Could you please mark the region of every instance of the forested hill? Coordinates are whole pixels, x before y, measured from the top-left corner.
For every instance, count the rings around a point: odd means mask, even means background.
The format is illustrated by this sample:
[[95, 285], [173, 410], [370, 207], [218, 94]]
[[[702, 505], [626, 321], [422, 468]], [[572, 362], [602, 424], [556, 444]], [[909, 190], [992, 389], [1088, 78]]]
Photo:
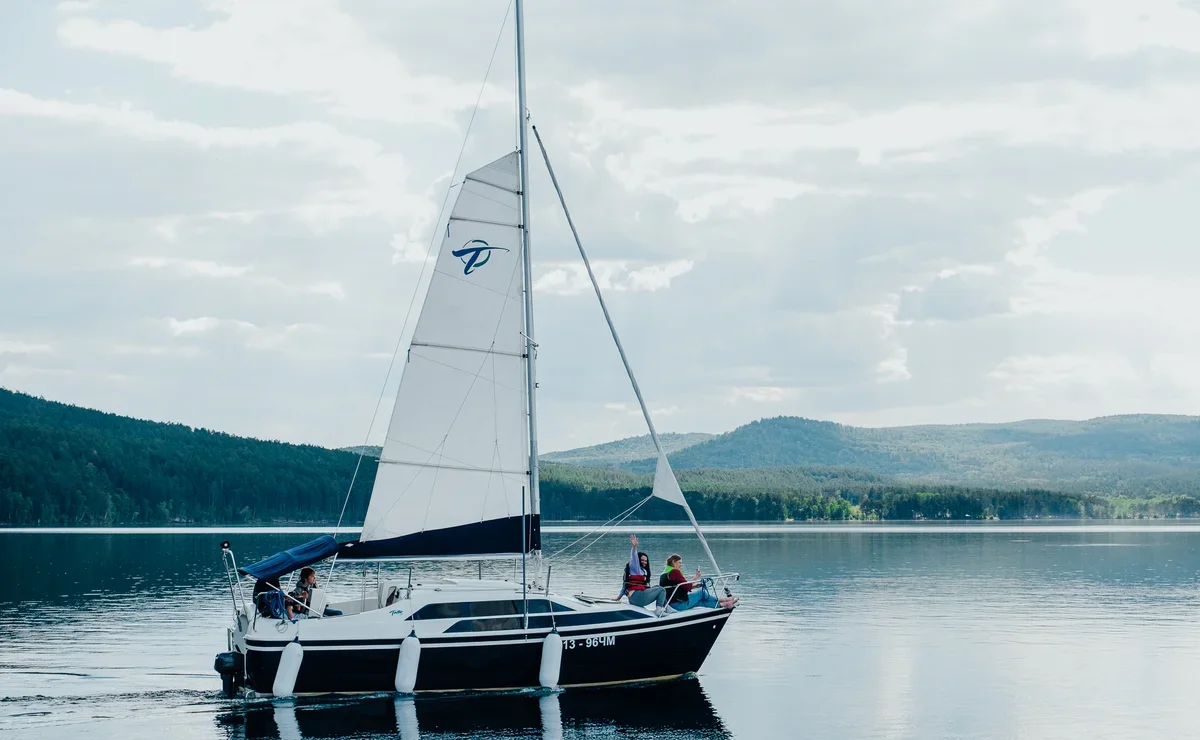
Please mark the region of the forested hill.
[[[1143, 496], [1170, 493], [1200, 493], [1200, 416], [1128, 415], [1077, 421], [1034, 420], [1010, 423], [882, 428], [861, 428], [794, 417], [779, 417], [761, 420], [670, 454], [670, 461], [677, 470], [696, 468], [755, 468], [789, 466], [824, 466], [858, 468], [901, 480], [993, 487], [1037, 487], [1115, 495]], [[642, 460], [623, 460], [610, 463], [636, 472], [652, 472], [655, 461], [650, 456]], [[558, 453], [584, 464], [588, 458], [588, 448]]]
[[[545, 453], [540, 455], [538, 459], [554, 462], [593, 466], [612, 466], [654, 456], [655, 450], [652, 440], [648, 434], [593, 446], [566, 451]], [[665, 433], [658, 436], [666, 454], [671, 454], [714, 438], [716, 435], [704, 433]]]
[[[359, 456], [318, 447], [255, 440], [183, 425], [139, 420], [45, 400], [0, 388], [0, 524], [147, 523], [193, 522], [336, 521]], [[375, 458], [365, 458], [346, 521], [361, 522], [375, 470]]]
[[[244, 438], [183, 425], [138, 420], [49, 401], [0, 389], [0, 525], [237, 524], [331, 524], [336, 521], [359, 456], [351, 452]], [[700, 520], [856, 519], [1197, 516], [1200, 501], [1171, 487], [1152, 492], [1157, 496], [1136, 501], [1101, 497], [1087, 491], [1063, 492], [1033, 487], [965, 487], [957, 483], [933, 484], [900, 480], [861, 464], [897, 460], [918, 470], [922, 459], [879, 444], [866, 456], [852, 459], [861, 467], [814, 465], [767, 466], [749, 469], [726, 466], [680, 469], [679, 481]], [[651, 481], [649, 473], [548, 462], [542, 464], [543, 518], [606, 520], [649, 496]], [[345, 517], [346, 525], [360, 525], [375, 476], [376, 458], [365, 455]], [[642, 519], [681, 518], [678, 508], [654, 499], [637, 514]], [[675, 458], [721, 442], [706, 455], [728, 450], [739, 431], [677, 451]], [[1097, 444], [1072, 446], [1060, 438], [1058, 449], [1088, 449], [1101, 461], [1128, 454], [1107, 453]], [[1174, 440], [1179, 470], [1189, 470], [1185, 435]], [[1148, 460], [1158, 448], [1148, 443], [1141, 454]], [[761, 452], [756, 461], [781, 459]]]

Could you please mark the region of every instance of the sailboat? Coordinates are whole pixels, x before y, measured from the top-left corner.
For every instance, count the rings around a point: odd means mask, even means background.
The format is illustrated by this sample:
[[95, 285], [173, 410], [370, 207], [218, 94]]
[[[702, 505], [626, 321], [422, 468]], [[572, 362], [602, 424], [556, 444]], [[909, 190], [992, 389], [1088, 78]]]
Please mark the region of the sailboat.
[[[215, 666], [229, 695], [244, 691], [281, 696], [310, 693], [396, 691], [402, 693], [543, 689], [642, 683], [685, 676], [697, 672], [736, 606], [733, 600], [666, 614], [624, 602], [550, 590], [552, 564], [543, 560], [541, 549], [536, 400], [537, 386], [529, 219], [528, 144], [522, 0], [515, 0], [519, 148], [466, 175], [459, 188], [411, 339], [360, 537], [343, 543], [330, 534], [240, 569], [229, 543], [222, 544], [235, 617]], [[519, 559], [521, 578], [510, 580], [435, 578], [378, 579], [374, 587], [353, 599], [332, 603], [320, 589], [311, 591], [304, 619], [290, 619], [279, 577], [330, 558], [338, 562]], [[532, 130], [659, 454], [651, 496], [679, 505], [686, 513], [716, 572], [701, 587], [730, 595], [729, 584], [738, 574], [721, 572], [667, 460], [536, 128]], [[255, 595], [246, 600], [246, 578], [256, 580]]]

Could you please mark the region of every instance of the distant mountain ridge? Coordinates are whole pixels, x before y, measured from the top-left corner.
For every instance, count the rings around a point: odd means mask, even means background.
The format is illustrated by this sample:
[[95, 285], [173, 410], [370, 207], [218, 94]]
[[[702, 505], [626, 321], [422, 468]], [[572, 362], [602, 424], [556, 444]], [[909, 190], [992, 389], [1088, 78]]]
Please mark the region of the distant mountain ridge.
[[381, 455], [382, 447], [377, 445], [358, 445], [353, 446], [337, 448], [338, 451], [347, 452], [357, 455], [362, 455], [369, 457], [377, 458]]
[[[994, 424], [935, 425], [883, 428], [862, 428], [796, 417], [777, 417], [760, 420], [668, 454], [673, 467], [679, 470], [699, 468], [771, 468], [795, 466], [821, 466], [864, 470], [902, 480], [994, 487], [1037, 487], [1138, 496], [1200, 491], [1200, 417], [1177, 415], [1122, 415], [1078, 421], [1032, 420]], [[616, 460], [609, 465], [640, 473], [653, 471], [654, 459], [649, 454], [641, 460]], [[578, 464], [601, 464], [602, 455], [593, 456], [594, 462], [586, 462], [593, 447], [556, 453]]]
[[[578, 449], [541, 454], [539, 459], [555, 462], [589, 466], [605, 466], [636, 461], [642, 458], [653, 457], [655, 452], [652, 440], [648, 434]], [[675, 453], [690, 447], [713, 439], [718, 435], [703, 433], [666, 433], [658, 436], [666, 454]]]

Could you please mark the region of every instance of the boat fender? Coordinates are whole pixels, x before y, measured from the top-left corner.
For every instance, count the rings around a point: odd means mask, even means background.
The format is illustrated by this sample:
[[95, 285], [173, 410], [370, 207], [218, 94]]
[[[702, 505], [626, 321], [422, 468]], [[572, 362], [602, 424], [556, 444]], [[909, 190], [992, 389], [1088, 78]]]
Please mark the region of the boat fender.
[[404, 694], [412, 694], [415, 688], [420, 660], [421, 644], [414, 631], [403, 640], [400, 648], [395, 675], [395, 687], [397, 692]]
[[298, 638], [284, 647], [273, 683], [272, 692], [275, 697], [282, 698], [292, 696], [297, 678], [303, 659], [303, 648]]
[[554, 689], [558, 688], [563, 647], [562, 639], [555, 629], [543, 641], [539, 674], [540, 685], [544, 688]]

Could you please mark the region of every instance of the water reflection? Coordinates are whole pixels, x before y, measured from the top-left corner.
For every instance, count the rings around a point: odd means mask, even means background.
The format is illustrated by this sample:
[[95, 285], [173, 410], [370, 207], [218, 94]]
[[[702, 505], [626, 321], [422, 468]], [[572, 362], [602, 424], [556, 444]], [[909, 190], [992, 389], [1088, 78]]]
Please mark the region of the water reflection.
[[247, 703], [217, 716], [215, 722], [229, 740], [310, 740], [318, 738], [359, 738], [388, 737], [409, 740], [463, 736], [556, 739], [579, 737], [615, 737], [644, 736], [667, 740], [675, 738], [727, 738], [732, 737], [715, 711], [699, 681], [691, 679], [635, 688], [607, 688], [576, 690], [557, 695], [496, 695], [408, 699], [383, 696], [364, 698], [302, 698], [292, 701]]

